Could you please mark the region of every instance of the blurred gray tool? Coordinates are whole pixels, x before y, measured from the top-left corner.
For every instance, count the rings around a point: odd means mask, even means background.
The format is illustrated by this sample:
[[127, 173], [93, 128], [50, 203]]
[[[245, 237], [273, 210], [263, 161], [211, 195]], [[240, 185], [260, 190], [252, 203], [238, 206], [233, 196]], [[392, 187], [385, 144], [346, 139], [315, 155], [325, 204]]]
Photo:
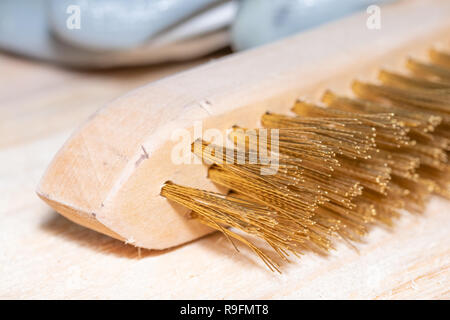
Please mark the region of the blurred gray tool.
[[[232, 43], [234, 49], [241, 50], [261, 45], [340, 17], [356, 11], [366, 9], [369, 5], [391, 0], [216, 0], [0, 0], [0, 48], [8, 51], [72, 66], [91, 68], [137, 65], [189, 59], [204, 55], [224, 47]], [[79, 28], [70, 28], [68, 24], [73, 14], [74, 6], [79, 11]], [[229, 26], [233, 23], [231, 35]]]
[[[0, 5], [0, 48], [24, 55], [78, 67], [106, 67], [145, 64], [194, 58], [227, 46], [230, 41], [228, 27], [235, 15], [237, 3], [229, 0], [58, 0], [1, 0]], [[80, 14], [80, 28], [68, 28], [67, 22], [71, 15], [69, 6], [78, 6]]]

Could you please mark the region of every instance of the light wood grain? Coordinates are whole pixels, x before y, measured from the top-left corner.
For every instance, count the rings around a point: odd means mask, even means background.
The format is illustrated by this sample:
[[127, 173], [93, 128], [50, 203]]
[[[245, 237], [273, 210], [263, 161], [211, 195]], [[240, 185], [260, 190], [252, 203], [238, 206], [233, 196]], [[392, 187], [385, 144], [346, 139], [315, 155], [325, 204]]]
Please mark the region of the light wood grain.
[[[52, 210], [34, 194], [35, 187], [49, 161], [75, 128], [102, 104], [140, 85], [191, 65], [167, 65], [162, 67], [94, 73], [65, 70], [8, 56], [0, 55], [0, 134], [0, 298], [82, 298], [142, 298], [146, 299], [175, 298], [207, 299], [212, 298], [305, 298], [378, 299], [427, 298], [450, 299], [450, 236], [450, 202], [437, 197], [432, 199], [423, 215], [414, 215], [406, 212], [391, 231], [375, 227], [356, 252], [342, 244], [326, 258], [307, 253], [299, 260], [283, 267], [283, 275], [270, 273], [260, 261], [243, 248], [239, 255], [222, 235], [215, 234], [176, 248], [161, 251], [141, 250], [70, 222]], [[345, 86], [336, 79], [331, 79], [330, 86]]]

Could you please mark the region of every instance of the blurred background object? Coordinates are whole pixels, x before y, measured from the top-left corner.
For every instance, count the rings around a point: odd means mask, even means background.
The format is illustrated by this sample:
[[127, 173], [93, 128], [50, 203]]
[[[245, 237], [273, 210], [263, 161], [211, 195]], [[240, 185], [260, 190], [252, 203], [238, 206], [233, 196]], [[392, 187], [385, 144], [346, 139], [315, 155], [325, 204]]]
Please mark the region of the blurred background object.
[[204, 0], [8, 0], [1, 0], [0, 5], [0, 48], [14, 53], [76, 67], [95, 68], [150, 64], [161, 62], [193, 59], [229, 46], [236, 50], [243, 50], [276, 40], [365, 8], [372, 4], [389, 1], [384, 0]]
[[239, 12], [232, 26], [232, 33], [233, 47], [237, 50], [242, 50], [261, 45], [288, 36], [297, 32], [311, 28], [354, 12], [360, 10], [365, 10], [370, 5], [390, 1], [388, 0], [299, 0], [243, 0], [239, 8]]

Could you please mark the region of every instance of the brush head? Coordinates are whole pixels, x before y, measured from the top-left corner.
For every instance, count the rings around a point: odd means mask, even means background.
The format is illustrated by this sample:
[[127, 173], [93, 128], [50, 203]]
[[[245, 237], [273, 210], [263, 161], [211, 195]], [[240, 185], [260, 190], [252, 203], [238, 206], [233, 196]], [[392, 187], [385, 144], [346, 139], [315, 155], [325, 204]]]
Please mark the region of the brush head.
[[[344, 92], [352, 78], [370, 74], [381, 66], [398, 67], [407, 55], [420, 57], [432, 43], [447, 38], [449, 25], [447, 13], [450, 4], [446, 1], [437, 1], [438, 6], [430, 6], [419, 1], [413, 5], [405, 4], [383, 7], [383, 28], [375, 33], [360, 27], [366, 17], [365, 12], [286, 40], [210, 63], [193, 70], [150, 84], [109, 103], [92, 117], [70, 137], [49, 166], [37, 189], [37, 194], [56, 210], [76, 222], [135, 245], [151, 249], [163, 249], [196, 239], [214, 230], [188, 217], [189, 210], [160, 196], [161, 188], [167, 180], [214, 192], [228, 192], [227, 188], [220, 187], [207, 178], [209, 168], [201, 164], [176, 164], [171, 160], [172, 152], [180, 141], [179, 135], [172, 139], [172, 133], [185, 128], [191, 137], [191, 142], [195, 141], [194, 129], [197, 122], [201, 121], [203, 131], [212, 128], [224, 133], [235, 124], [244, 128], [260, 127], [260, 115], [267, 111], [277, 114], [287, 114], [300, 93], [312, 99], [329, 87], [338, 92]], [[427, 169], [427, 182], [436, 173]], [[409, 23], [418, 19], [422, 21], [421, 25]], [[373, 204], [365, 203], [369, 211]]]

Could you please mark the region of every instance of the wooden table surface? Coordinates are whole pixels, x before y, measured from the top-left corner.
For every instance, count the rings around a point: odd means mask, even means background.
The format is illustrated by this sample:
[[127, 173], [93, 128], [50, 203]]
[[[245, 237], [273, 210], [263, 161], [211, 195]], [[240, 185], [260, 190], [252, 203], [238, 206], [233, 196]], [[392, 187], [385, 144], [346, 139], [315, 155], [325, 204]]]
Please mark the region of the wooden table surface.
[[450, 203], [440, 198], [433, 197], [425, 213], [420, 215], [405, 213], [392, 230], [374, 228], [366, 239], [366, 243], [357, 245], [358, 251], [341, 244], [327, 258], [307, 253], [301, 259], [283, 267], [281, 275], [269, 272], [260, 261], [244, 249], [238, 254], [222, 235], [215, 234], [177, 248], [161, 251], [138, 250], [134, 247], [74, 224], [59, 215], [43, 203], [33, 192], [46, 167], [55, 153], [75, 128], [104, 103], [140, 85], [205, 61], [205, 59], [188, 63], [102, 72], [87, 72], [64, 69], [7, 55], [0, 56], [0, 298], [82, 298], [170, 298], [207, 299], [248, 298], [253, 299], [318, 298], [373, 299], [431, 298], [450, 299]]

